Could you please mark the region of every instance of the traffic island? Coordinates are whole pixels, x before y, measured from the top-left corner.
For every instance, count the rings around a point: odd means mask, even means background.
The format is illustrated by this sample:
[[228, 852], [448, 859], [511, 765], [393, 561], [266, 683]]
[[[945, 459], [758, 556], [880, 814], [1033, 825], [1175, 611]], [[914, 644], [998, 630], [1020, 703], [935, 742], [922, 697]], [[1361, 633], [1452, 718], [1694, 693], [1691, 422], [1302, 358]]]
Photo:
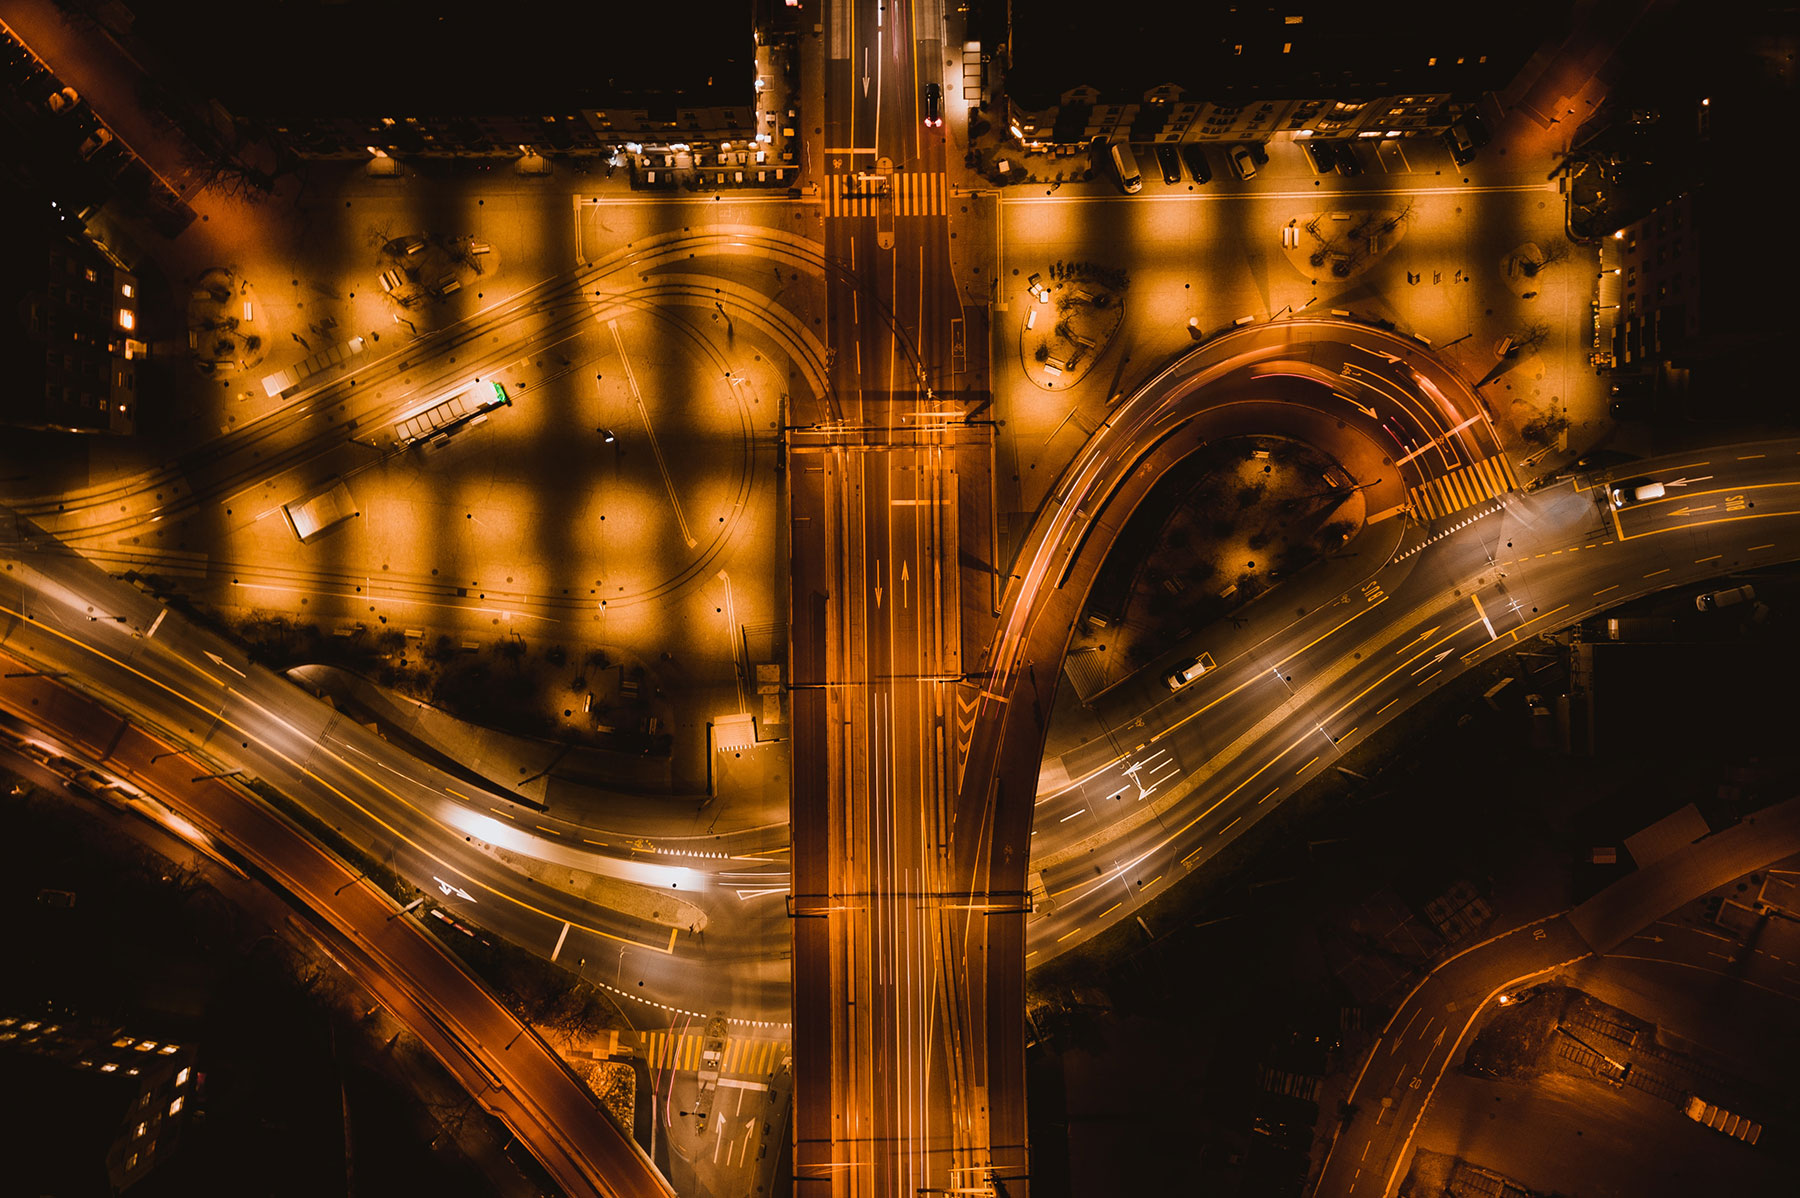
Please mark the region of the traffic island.
[[1202, 449], [1158, 485], [1170, 489], [1145, 500], [1122, 533], [1108, 565], [1089, 600], [1087, 620], [1079, 627], [1070, 653], [1078, 689], [1098, 691], [1167, 653], [1172, 642], [1217, 622], [1321, 558], [1342, 550], [1367, 523], [1365, 495], [1337, 461], [1311, 445], [1286, 438], [1230, 439]]
[[1026, 280], [1030, 299], [1020, 307], [1019, 352], [1022, 372], [1033, 385], [1045, 390], [1066, 389], [1078, 383], [1100, 359], [1122, 326], [1124, 312], [1123, 294], [1129, 285], [1128, 273], [1085, 263], [1058, 262], [1050, 265], [1048, 281], [1035, 272]]

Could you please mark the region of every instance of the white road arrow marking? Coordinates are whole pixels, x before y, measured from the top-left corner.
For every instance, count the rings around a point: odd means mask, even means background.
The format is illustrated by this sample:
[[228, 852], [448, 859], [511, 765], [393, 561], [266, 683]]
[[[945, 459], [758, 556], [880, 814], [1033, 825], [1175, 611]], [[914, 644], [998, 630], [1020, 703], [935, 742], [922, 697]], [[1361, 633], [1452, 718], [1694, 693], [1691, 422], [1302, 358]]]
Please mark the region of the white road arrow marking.
[[1452, 649], [1446, 648], [1431, 658], [1412, 673], [1415, 675], [1441, 662], [1452, 653]]
[[1334, 391], [1332, 394], [1336, 397], [1344, 400], [1349, 403], [1370, 418], [1374, 419], [1377, 414], [1375, 409], [1371, 406], [1367, 406], [1345, 395]]
[[1668, 480], [1664, 485], [1669, 487], [1684, 486], [1694, 483], [1711, 480], [1714, 476], [1701, 476], [1691, 479], [1684, 477], [1674, 480]]
[[229, 670], [240, 677], [248, 677], [245, 673], [224, 661], [221, 656], [210, 651], [203, 651], [205, 656], [209, 659], [216, 665], [222, 668]]

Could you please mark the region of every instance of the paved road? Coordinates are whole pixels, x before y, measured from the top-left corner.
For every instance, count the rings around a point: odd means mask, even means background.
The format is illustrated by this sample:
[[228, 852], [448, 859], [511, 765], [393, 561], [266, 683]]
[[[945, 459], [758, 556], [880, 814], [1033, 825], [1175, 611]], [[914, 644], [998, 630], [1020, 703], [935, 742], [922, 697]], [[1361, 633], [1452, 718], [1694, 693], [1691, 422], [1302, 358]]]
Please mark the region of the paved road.
[[72, 553], [26, 522], [9, 521], [0, 550], [7, 567], [0, 586], [0, 647], [40, 668], [67, 672], [173, 744], [187, 745], [208, 772], [240, 771], [264, 780], [455, 913], [547, 958], [617, 962], [610, 981], [633, 1018], [664, 1019], [673, 1008], [709, 1015], [721, 1008], [744, 1020], [786, 1022], [789, 978], [781, 958], [782, 911], [764, 896], [786, 875], [776, 859], [746, 845], [730, 857], [691, 857], [685, 838], [661, 847], [653, 838], [605, 845], [497, 792], [485, 791], [414, 758], [286, 681], [244, 660], [238, 651]]
[[1496, 996], [1596, 953], [1605, 953], [1667, 913], [1744, 874], [1764, 868], [1800, 850], [1800, 799], [1789, 799], [1632, 874], [1571, 911], [1520, 927], [1471, 947], [1437, 967], [1398, 1007], [1367, 1056], [1348, 1100], [1358, 1113], [1334, 1141], [1315, 1191], [1319, 1197], [1388, 1194], [1404, 1173], [1415, 1133], [1443, 1073], [1454, 1060], [1482, 1008]]
[[570, 1194], [668, 1196], [675, 1194], [635, 1142], [604, 1115], [555, 1052], [457, 964], [414, 919], [398, 918], [395, 903], [296, 828], [224, 781], [196, 779], [194, 762], [138, 728], [41, 675], [27, 675], [27, 665], [0, 654], [8, 678], [0, 681], [0, 707], [77, 746], [155, 802], [137, 800], [132, 805], [158, 822], [184, 821], [183, 839], [225, 845], [304, 903], [320, 922], [310, 933], [426, 1045], [487, 1109], [504, 1120]]
[[867, 0], [827, 8], [825, 142], [811, 153], [826, 165], [826, 250], [843, 271], [828, 276], [828, 320], [833, 363], [829, 392], [816, 410], [795, 409], [789, 447], [792, 528], [794, 737], [793, 859], [796, 1185], [800, 1193], [883, 1194], [949, 1190], [963, 1168], [988, 1165], [981, 1007], [958, 1004], [962, 928], [983, 884], [947, 856], [955, 785], [946, 732], [951, 691], [961, 672], [959, 515], [970, 489], [984, 486], [985, 449], [962, 423], [952, 325], [959, 312], [949, 264], [943, 129], [923, 125], [920, 74], [940, 57], [941, 10], [935, 3], [900, 9]]

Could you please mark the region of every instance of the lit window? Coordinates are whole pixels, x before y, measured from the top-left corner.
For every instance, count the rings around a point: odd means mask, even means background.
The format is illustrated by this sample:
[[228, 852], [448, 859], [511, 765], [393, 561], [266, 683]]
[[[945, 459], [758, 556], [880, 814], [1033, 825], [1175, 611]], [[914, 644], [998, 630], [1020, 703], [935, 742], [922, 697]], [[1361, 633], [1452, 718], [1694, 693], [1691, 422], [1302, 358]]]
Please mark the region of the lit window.
[[1284, 16], [1284, 24], [1291, 25], [1298, 25], [1303, 23], [1305, 17], [1297, 15]]
[[106, 1073], [111, 1073], [117, 1071], [118, 1065], [108, 1061], [100, 1066], [100, 1071]]
[[124, 298], [133, 298], [135, 294], [135, 289], [132, 283], [121, 283], [121, 293]]
[[1287, 54], [1291, 52], [1292, 45], [1291, 41], [1286, 43], [1284, 43], [1282, 53]]
[[186, 1084], [191, 1075], [191, 1068], [184, 1067], [178, 1074], [175, 1080], [175, 1085], [180, 1086]]
[[173, 1043], [163, 1044], [159, 1051], [159, 1055], [171, 1055], [179, 1050], [179, 1046]]
[[140, 1122], [136, 1127], [134, 1135], [141, 1138], [145, 1135], [147, 1128], [146, 1123]]
[[133, 312], [128, 309], [119, 309], [119, 323], [121, 327], [126, 330], [132, 330], [135, 326], [135, 317]]
[[169, 1109], [169, 1115], [173, 1116], [179, 1113], [183, 1109], [185, 1098], [178, 1096], [172, 1100]]
[[97, 281], [97, 275], [94, 269], [90, 267], [84, 270], [85, 280], [91, 283]]
[[151, 1041], [142, 1041], [135, 1045], [136, 1050], [140, 1052], [149, 1052], [157, 1049], [157, 1042]]
[[136, 1168], [139, 1158], [138, 1153], [133, 1153], [128, 1157], [127, 1168], [128, 1170]]

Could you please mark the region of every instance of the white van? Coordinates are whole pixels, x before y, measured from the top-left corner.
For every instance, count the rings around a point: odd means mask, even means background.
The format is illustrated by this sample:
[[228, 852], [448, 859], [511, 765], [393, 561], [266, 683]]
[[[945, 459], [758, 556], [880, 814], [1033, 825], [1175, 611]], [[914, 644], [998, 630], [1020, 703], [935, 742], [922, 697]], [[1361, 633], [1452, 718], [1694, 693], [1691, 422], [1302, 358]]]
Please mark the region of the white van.
[[1165, 676], [1165, 681], [1171, 691], [1175, 691], [1181, 689], [1207, 672], [1215, 666], [1209, 654], [1201, 654], [1182, 667]]
[[1634, 486], [1623, 484], [1614, 484], [1609, 487], [1608, 492], [1611, 507], [1615, 510], [1635, 504], [1639, 504], [1661, 499], [1665, 497], [1665, 485], [1659, 482], [1652, 482]]
[[1125, 193], [1132, 194], [1142, 190], [1142, 178], [1128, 143], [1114, 141], [1109, 143], [1110, 156], [1117, 181]]
[[1755, 599], [1755, 592], [1752, 585], [1746, 584], [1741, 586], [1698, 595], [1696, 599], [1696, 609], [1703, 612], [1731, 606]]

